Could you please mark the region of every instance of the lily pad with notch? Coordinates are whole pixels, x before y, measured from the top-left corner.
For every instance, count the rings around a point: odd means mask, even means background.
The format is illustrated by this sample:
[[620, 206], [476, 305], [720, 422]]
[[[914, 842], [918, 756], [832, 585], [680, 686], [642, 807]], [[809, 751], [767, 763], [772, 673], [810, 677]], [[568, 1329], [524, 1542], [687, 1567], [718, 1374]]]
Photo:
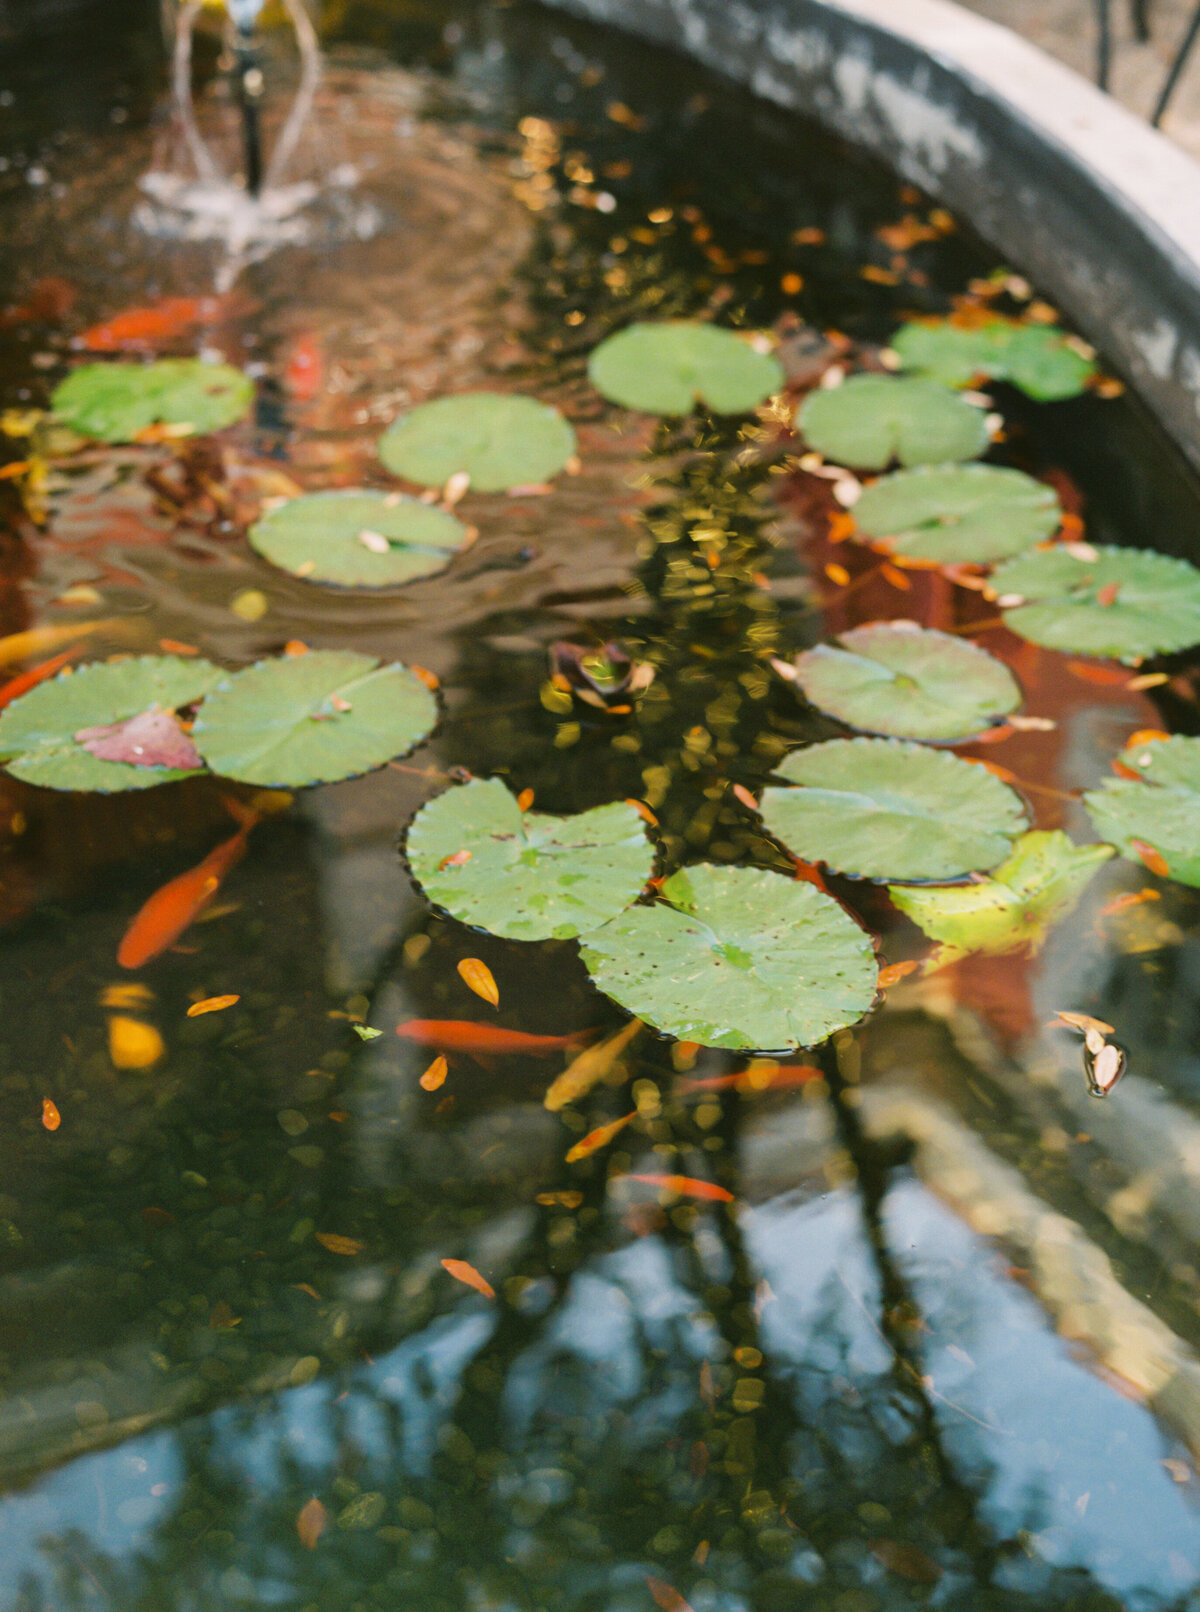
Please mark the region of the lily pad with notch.
[[217, 431], [242, 419], [253, 402], [254, 388], [249, 378], [233, 366], [196, 359], [164, 359], [149, 363], [93, 363], [80, 366], [54, 389], [50, 406], [64, 423], [83, 435], [110, 442], [131, 442], [150, 427], [159, 424], [198, 433]]
[[1000, 954], [1029, 947], [1037, 949], [1050, 926], [1072, 910], [1098, 867], [1115, 853], [1108, 844], [1075, 845], [1063, 832], [1034, 830], [1024, 834], [992, 876], [980, 882], [950, 886], [888, 886], [890, 899], [929, 937], [943, 945], [940, 963], [971, 952]]
[[981, 765], [970, 763], [946, 752], [892, 739], [836, 739], [791, 753], [775, 771], [795, 787], [768, 787], [760, 804], [764, 824], [794, 855], [855, 877], [896, 880], [953, 878], [993, 867], [1009, 854], [1014, 839], [1027, 827], [1025, 809], [1018, 795]]
[[1135, 662], [1147, 656], [1182, 650], [1200, 642], [1200, 571], [1185, 561], [1151, 551], [1107, 546], [1094, 547], [1090, 557], [1063, 545], [1019, 556], [995, 570], [990, 583], [1001, 600], [1013, 595], [1021, 601], [1004, 607], [1005, 625], [1034, 643], [1069, 653], [1118, 658]]
[[1130, 746], [1118, 759], [1122, 768], [1139, 773], [1141, 778], [1108, 779], [1100, 788], [1084, 794], [1084, 803], [1097, 831], [1132, 861], [1145, 861], [1138, 843], [1161, 856], [1171, 878], [1189, 886], [1200, 887], [1200, 738], [1177, 736], [1146, 741]]
[[921, 377], [856, 374], [834, 387], [811, 391], [798, 413], [796, 424], [810, 447], [834, 462], [864, 470], [884, 470], [895, 460], [906, 466], [947, 463], [973, 459], [985, 450], [990, 439], [984, 411], [941, 383]]
[[235, 674], [226, 674], [203, 702], [193, 727], [193, 740], [208, 766], [221, 775], [264, 787], [295, 788], [358, 776], [410, 751], [432, 731], [439, 713], [434, 695], [415, 673], [399, 662], [381, 664], [375, 657], [351, 651], [312, 651], [300, 656], [261, 661]]
[[902, 620], [872, 623], [842, 633], [834, 644], [821, 644], [801, 654], [795, 663], [796, 681], [812, 705], [854, 728], [893, 737], [953, 743], [972, 737], [1017, 708], [1023, 696], [1008, 666], [977, 646], [951, 635]]
[[394, 420], [380, 440], [377, 452], [391, 473], [424, 486], [441, 487], [455, 474], [466, 473], [473, 491], [492, 492], [545, 482], [562, 471], [577, 451], [573, 428], [554, 407], [524, 395], [475, 392], [445, 397], [421, 404]]
[[188, 777], [195, 769], [108, 759], [94, 752], [98, 735], [149, 713], [170, 714], [198, 703], [227, 673], [209, 662], [194, 658], [149, 656], [88, 663], [34, 687], [0, 712], [0, 753], [10, 773], [28, 783], [67, 791], [110, 792], [144, 788]]
[[679, 871], [663, 884], [660, 901], [631, 908], [582, 939], [581, 953], [595, 986], [636, 1016], [669, 1035], [710, 1046], [747, 1050], [809, 1047], [864, 1016], [875, 999], [878, 969], [871, 939], [838, 903], [809, 884], [757, 869], [700, 864]]
[[472, 530], [446, 511], [407, 496], [362, 489], [320, 491], [291, 499], [266, 512], [248, 531], [249, 544], [274, 565], [310, 581], [346, 587], [382, 588], [404, 584], [442, 572], [469, 542]]
[[864, 537], [886, 545], [890, 552], [940, 565], [990, 565], [1026, 551], [1054, 534], [1062, 515], [1054, 489], [1012, 468], [980, 464], [918, 467], [884, 476], [866, 488], [852, 510], [855, 524]]
[[463, 922], [512, 940], [571, 939], [608, 922], [637, 899], [653, 869], [654, 852], [636, 808], [625, 802], [613, 802], [567, 818], [523, 810], [501, 780], [474, 780], [434, 798], [417, 813], [407, 833], [406, 852], [413, 874], [430, 901]]
[[719, 414], [741, 414], [753, 409], [786, 384], [783, 368], [772, 354], [759, 352], [736, 332], [710, 324], [692, 321], [638, 322], [606, 338], [591, 354], [588, 367], [590, 381], [605, 398], [624, 407], [670, 416], [684, 416], [699, 403]]
[[1029, 324], [996, 318], [974, 325], [959, 325], [946, 321], [907, 323], [897, 332], [891, 343], [906, 369], [924, 374], [957, 388], [980, 378], [1007, 380], [1037, 401], [1058, 401], [1080, 395], [1095, 372], [1095, 364], [1072, 346], [1070, 337], [1055, 325]]

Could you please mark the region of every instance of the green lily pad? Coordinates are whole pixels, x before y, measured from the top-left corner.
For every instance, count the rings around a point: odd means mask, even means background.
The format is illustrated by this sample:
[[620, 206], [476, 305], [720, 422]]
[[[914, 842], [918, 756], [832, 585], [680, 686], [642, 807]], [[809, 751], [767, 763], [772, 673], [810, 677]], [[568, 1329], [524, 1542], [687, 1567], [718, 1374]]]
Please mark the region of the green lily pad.
[[951, 635], [903, 621], [872, 623], [841, 634], [834, 645], [822, 644], [800, 655], [795, 664], [797, 682], [812, 705], [854, 728], [895, 737], [952, 743], [973, 736], [1015, 709], [1021, 703], [1021, 692], [1007, 665], [978, 647]]
[[995, 319], [969, 329], [945, 322], [907, 324], [898, 331], [891, 344], [907, 369], [919, 372], [951, 386], [963, 386], [980, 377], [1007, 380], [1037, 401], [1056, 401], [1079, 395], [1095, 371], [1094, 363], [1074, 350], [1059, 327]]
[[266, 787], [293, 788], [357, 776], [411, 750], [428, 735], [438, 720], [435, 697], [415, 673], [399, 663], [381, 665], [374, 657], [349, 651], [315, 651], [299, 656], [262, 661], [224, 679], [203, 701], [193, 728], [194, 743], [210, 769], [224, 776]]
[[852, 510], [856, 526], [865, 537], [886, 542], [892, 552], [938, 564], [986, 565], [1018, 555], [1054, 534], [1062, 514], [1055, 490], [1015, 469], [979, 464], [914, 468], [887, 475], [866, 488]]
[[799, 788], [769, 787], [762, 796], [761, 811], [765, 826], [797, 856], [857, 877], [905, 880], [951, 878], [995, 866], [1010, 852], [1013, 840], [1027, 825], [1021, 798], [990, 772], [948, 753], [893, 739], [832, 740], [791, 753], [776, 771]]
[[753, 409], [784, 385], [785, 375], [775, 356], [758, 352], [735, 332], [706, 323], [682, 321], [636, 323], [607, 338], [591, 354], [588, 369], [593, 386], [606, 398], [625, 407], [670, 416], [687, 415], [698, 402], [720, 414], [739, 414]]
[[408, 831], [406, 851], [413, 874], [430, 900], [458, 919], [508, 939], [572, 938], [607, 922], [636, 900], [652, 871], [654, 853], [637, 810], [626, 802], [611, 803], [567, 818], [522, 811], [513, 795], [500, 780], [476, 780], [434, 798], [417, 814]]
[[77, 368], [55, 390], [50, 401], [54, 412], [70, 427], [84, 435], [111, 442], [131, 441], [152, 424], [188, 427], [194, 433], [214, 432], [240, 420], [251, 406], [255, 391], [249, 378], [232, 366], [195, 359], [165, 359], [150, 363], [90, 363]]
[[939, 382], [921, 378], [859, 373], [833, 388], [820, 388], [810, 393], [799, 411], [796, 423], [810, 447], [834, 462], [865, 470], [883, 470], [895, 459], [905, 466], [944, 463], [972, 459], [984, 451], [989, 441], [985, 412]]
[[1187, 885], [1200, 887], [1200, 738], [1177, 736], [1168, 739], [1145, 741], [1130, 747], [1118, 758], [1122, 766], [1140, 773], [1145, 782], [1132, 779], [1110, 779], [1083, 798], [1097, 832], [1117, 846], [1130, 860], [1141, 860], [1134, 841], [1138, 840], [1163, 856], [1171, 877]]
[[171, 712], [199, 701], [225, 675], [220, 668], [200, 659], [152, 656], [90, 663], [36, 686], [0, 712], [0, 753], [9, 772], [26, 782], [60, 790], [107, 792], [144, 788], [190, 776], [191, 770], [107, 760], [92, 754], [75, 736], [90, 729], [121, 722], [153, 709]]
[[946, 962], [954, 955], [976, 951], [997, 954], [1040, 945], [1051, 925], [1072, 910], [1097, 868], [1115, 853], [1109, 844], [1075, 845], [1060, 831], [1032, 831], [1020, 837], [1011, 854], [990, 878], [977, 883], [945, 887], [889, 886], [890, 899], [930, 937], [948, 948], [940, 960]]
[[287, 501], [262, 516], [248, 531], [249, 544], [273, 564], [311, 581], [349, 587], [389, 587], [440, 573], [468, 542], [471, 530], [448, 512], [406, 496], [359, 489], [311, 493]]
[[1017, 557], [995, 570], [990, 582], [999, 597], [1020, 596], [1026, 602], [1005, 608], [1005, 624], [1018, 634], [1046, 647], [1071, 653], [1135, 660], [1151, 655], [1181, 650], [1200, 642], [1200, 572], [1185, 561], [1148, 551], [1113, 547], [1094, 548], [1095, 559], [1080, 557], [1077, 548], [1057, 547]]
[[441, 398], [418, 406], [391, 423], [377, 446], [382, 463], [394, 474], [422, 485], [441, 487], [455, 474], [465, 472], [474, 491], [489, 492], [544, 482], [561, 472], [576, 451], [575, 431], [553, 407], [526, 396], [477, 392]]
[[876, 992], [877, 964], [870, 939], [838, 903], [808, 884], [757, 869], [696, 864], [672, 876], [662, 887], [663, 901], [630, 908], [581, 942], [582, 957], [596, 987], [644, 1021], [673, 1036], [709, 1046], [742, 1049], [791, 1049], [815, 1045], [839, 1028], [857, 1021], [870, 1009]]

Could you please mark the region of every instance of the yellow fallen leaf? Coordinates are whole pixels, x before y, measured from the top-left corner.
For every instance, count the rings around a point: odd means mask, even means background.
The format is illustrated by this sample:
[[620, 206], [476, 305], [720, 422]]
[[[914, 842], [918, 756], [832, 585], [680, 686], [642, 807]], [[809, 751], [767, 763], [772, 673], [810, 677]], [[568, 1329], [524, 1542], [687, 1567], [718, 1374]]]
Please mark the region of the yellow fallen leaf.
[[478, 958], [466, 958], [459, 961], [456, 969], [470, 990], [493, 1006], [499, 1007], [499, 990], [490, 969]]
[[162, 1036], [154, 1026], [123, 1015], [114, 1015], [109, 1019], [108, 1034], [110, 1060], [118, 1069], [142, 1069], [151, 1067], [163, 1057], [166, 1049]]
[[438, 1055], [420, 1077], [419, 1084], [425, 1091], [434, 1091], [440, 1088], [446, 1079], [448, 1071], [448, 1064], [446, 1058], [442, 1055]]
[[441, 1265], [455, 1279], [473, 1288], [491, 1300], [496, 1297], [495, 1290], [475, 1268], [465, 1261], [454, 1259], [441, 1259]]
[[554, 1112], [584, 1096], [610, 1072], [620, 1055], [643, 1027], [639, 1019], [635, 1018], [605, 1041], [584, 1049], [550, 1085], [543, 1100], [545, 1108]]
[[241, 999], [239, 994], [227, 994], [208, 998], [194, 1003], [187, 1009], [187, 1017], [194, 1017], [209, 1013], [223, 1010], [237, 1003]]
[[341, 1255], [349, 1257], [360, 1253], [365, 1245], [360, 1241], [337, 1234], [317, 1232], [314, 1239], [329, 1251]]

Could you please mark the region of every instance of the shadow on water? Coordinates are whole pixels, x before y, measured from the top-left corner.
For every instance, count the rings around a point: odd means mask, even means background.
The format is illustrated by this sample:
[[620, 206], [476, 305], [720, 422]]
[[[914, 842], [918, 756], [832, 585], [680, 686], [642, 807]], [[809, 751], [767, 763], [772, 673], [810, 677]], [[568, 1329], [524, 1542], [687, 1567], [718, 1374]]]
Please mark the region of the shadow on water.
[[[1200, 1604], [1200, 1294], [1193, 1180], [1195, 897], [1178, 889], [1107, 947], [1079, 941], [1117, 880], [1037, 960], [993, 958], [964, 984], [897, 999], [822, 1055], [822, 1079], [757, 1097], [713, 1085], [733, 1058], [648, 1037], [634, 1044], [624, 1084], [550, 1114], [541, 1102], [557, 1063], [458, 1059], [436, 1094], [417, 1082], [429, 1056], [390, 1035], [362, 1044], [352, 1031], [411, 1019], [476, 1015], [454, 964], [475, 954], [501, 981], [501, 1022], [556, 1035], [585, 1025], [616, 1026], [565, 943], [517, 948], [430, 914], [396, 855], [403, 823], [458, 767], [534, 789], [540, 808], [570, 811], [631, 795], [660, 822], [661, 871], [696, 856], [787, 867], [733, 787], [756, 789], [796, 743], [837, 731], [788, 692], [769, 662], [877, 610], [870, 581], [851, 602], [823, 586], [823, 523], [783, 462], [770, 421], [650, 428], [601, 408], [583, 379], [589, 349], [632, 314], [717, 309], [736, 325], [790, 315], [874, 341], [900, 310], [932, 307], [992, 260], [948, 231], [914, 252], [915, 277], [889, 283], [858, 273], [880, 224], [922, 201], [807, 129], [664, 56], [522, 7], [330, 5], [335, 59], [318, 137], [357, 163], [390, 232], [355, 246], [296, 247], [252, 267], [206, 339], [259, 370], [265, 406], [181, 483], [178, 460], [143, 449], [50, 487], [51, 523], [12, 516], [24, 570], [5, 595], [5, 631], [57, 619], [63, 591], [92, 588], [118, 626], [97, 633], [107, 653], [162, 635], [238, 664], [289, 640], [362, 645], [431, 667], [446, 693], [434, 741], [398, 767], [312, 792], [256, 831], [250, 854], [209, 916], [146, 973], [149, 996], [113, 1006], [114, 949], [130, 914], [229, 830], [218, 791], [204, 782], [142, 800], [44, 796], [3, 780], [4, 970], [0, 976], [0, 1587], [12, 1612], [273, 1606], [310, 1612], [409, 1605], [423, 1612], [883, 1612], [909, 1607], [1180, 1612]], [[414, 399], [514, 379], [556, 400], [575, 421], [585, 469], [545, 496], [478, 499], [479, 544], [445, 577], [370, 600], [315, 592], [246, 555], [237, 504], [288, 465], [306, 486], [371, 474], [382, 422]], [[1011, 454], [1066, 470], [1106, 535], [1180, 547], [1196, 492], [1127, 404], [1018, 413]], [[125, 215], [155, 140], [65, 146], [63, 192], [13, 204], [10, 260], [53, 219], [77, 219], [61, 253], [80, 299], [75, 325], [113, 311], [112, 267], [96, 263], [95, 233]], [[1118, 1103], [1095, 1105], [1059, 1043], [1036, 1029], [1064, 1000], [1099, 1011], [1111, 1000], [1135, 1059]], [[1040, 774], [1067, 790], [1093, 781], [1113, 740], [1141, 724], [1148, 702], [1093, 691], [1064, 696], [1064, 729]], [[621, 642], [655, 682], [630, 712], [590, 705], [547, 677], [554, 641]], [[118, 229], [122, 302], [190, 288], [184, 254], [138, 256]], [[65, 336], [3, 330], [5, 372], [35, 402]], [[125, 1012], [154, 1025], [170, 1045], [158, 1068], [113, 1067], [110, 1020]], [[676, 1204], [619, 1175], [680, 1172], [719, 1184], [736, 1200]], [[611, 1148], [579, 1167], [563, 1156], [582, 1134], [637, 1109]], [[328, 384], [316, 395], [294, 383], [296, 348], [316, 340]], [[451, 1280], [443, 1259], [469, 1260], [497, 1290], [490, 1301]], [[30, 126], [55, 131], [64, 121], [34, 72]], [[240, 993], [227, 1013], [185, 1017], [190, 1001]], [[248, 586], [268, 609], [254, 621], [229, 609]], [[36, 1117], [48, 1091], [64, 1116], [47, 1134]]]

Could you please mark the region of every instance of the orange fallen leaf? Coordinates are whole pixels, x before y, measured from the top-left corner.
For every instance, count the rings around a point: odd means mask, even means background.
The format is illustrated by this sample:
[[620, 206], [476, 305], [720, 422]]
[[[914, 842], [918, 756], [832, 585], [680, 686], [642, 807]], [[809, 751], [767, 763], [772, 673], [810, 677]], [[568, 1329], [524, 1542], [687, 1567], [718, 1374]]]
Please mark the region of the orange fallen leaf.
[[1116, 602], [1119, 594], [1120, 584], [1114, 581], [1102, 586], [1097, 592], [1097, 603], [1103, 607], [1112, 607]]
[[447, 1077], [448, 1071], [448, 1064], [445, 1056], [439, 1054], [419, 1078], [419, 1084], [425, 1091], [434, 1091], [440, 1088]]
[[320, 1500], [313, 1496], [304, 1505], [297, 1516], [296, 1527], [300, 1541], [306, 1549], [314, 1549], [327, 1524], [327, 1513]]
[[1139, 692], [1162, 685], [1170, 681], [1169, 674], [1164, 672], [1153, 672], [1134, 676], [1128, 680], [1126, 687], [1132, 691]]
[[911, 580], [902, 569], [891, 563], [885, 561], [880, 568], [881, 574], [886, 581], [894, 587], [903, 591], [910, 591], [912, 586]]
[[45, 1098], [42, 1103], [42, 1124], [49, 1131], [54, 1131], [58, 1129], [61, 1123], [61, 1114], [52, 1100]]
[[1166, 741], [1170, 736], [1166, 731], [1149, 728], [1138, 730], [1126, 740], [1126, 750], [1144, 744]]
[[1163, 855], [1156, 849], [1146, 842], [1139, 839], [1133, 839], [1130, 843], [1132, 848], [1149, 871], [1160, 877], [1169, 877], [1169, 864]]
[[1066, 1010], [1056, 1010], [1055, 1019], [1051, 1023], [1059, 1021], [1071, 1027], [1085, 1031], [1091, 1030], [1099, 1032], [1103, 1036], [1115, 1034], [1115, 1027], [1088, 1015]]
[[442, 1259], [441, 1264], [450, 1276], [479, 1292], [488, 1299], [495, 1299], [496, 1295], [494, 1288], [474, 1267], [465, 1261], [454, 1259]]
[[834, 562], [829, 562], [824, 567], [824, 571], [827, 578], [840, 587], [846, 586], [851, 580], [849, 571], [843, 566]]
[[458, 973], [470, 990], [494, 1007], [499, 1006], [499, 994], [498, 987], [490, 970], [482, 961], [476, 958], [465, 958], [460, 960], [457, 966]]
[[536, 794], [532, 788], [526, 788], [521, 791], [517, 798], [517, 802], [519, 809], [523, 812], [528, 811], [532, 805]]
[[469, 849], [463, 848], [443, 858], [438, 865], [438, 871], [442, 871], [450, 867], [456, 867], [464, 865], [471, 860], [473, 854]]
[[241, 999], [239, 994], [227, 994], [218, 996], [207, 998], [192, 1004], [187, 1010], [187, 1017], [195, 1017], [212, 1012], [221, 1011], [237, 1003]]
[[881, 990], [886, 990], [917, 969], [919, 965], [916, 960], [907, 960], [884, 967], [880, 972], [878, 979], [878, 985]]
[[301, 640], [292, 639], [285, 642], [283, 653], [289, 658], [295, 658], [309, 653], [309, 646]]
[[682, 1196], [691, 1196], [710, 1201], [733, 1202], [734, 1194], [714, 1183], [681, 1175], [665, 1174], [641, 1174], [631, 1173], [617, 1179], [634, 1181], [657, 1186], [661, 1189]]
[[292, 1285], [294, 1289], [303, 1292], [319, 1302], [321, 1301], [321, 1296], [316, 1289], [309, 1284], [305, 1283], [296, 1283]]
[[759, 810], [758, 801], [750, 791], [740, 784], [733, 784], [732, 792], [738, 801], [750, 810], [755, 811]]
[[159, 646], [165, 653], [188, 657], [200, 655], [197, 647], [171, 638], [160, 638]]
[[565, 1162], [570, 1163], [577, 1162], [588, 1157], [611, 1141], [638, 1114], [636, 1109], [622, 1117], [590, 1132], [569, 1150], [565, 1157]]
[[682, 1595], [670, 1584], [651, 1575], [646, 1575], [646, 1582], [652, 1597], [662, 1612], [692, 1612], [690, 1605]]
[[360, 1241], [338, 1234], [318, 1232], [314, 1234], [316, 1241], [329, 1251], [339, 1255], [348, 1256], [354, 1256], [361, 1252], [365, 1245]]
[[440, 680], [437, 675], [428, 669], [418, 665], [411, 665], [410, 669], [430, 690], [435, 691], [440, 688]]
[[658, 819], [648, 806], [642, 801], [632, 798], [627, 798], [625, 802], [633, 807], [641, 818], [651, 826], [658, 826]]
[[856, 525], [853, 515], [847, 511], [840, 511], [831, 516], [827, 535], [829, 543], [837, 543], [851, 538], [856, 530]]

